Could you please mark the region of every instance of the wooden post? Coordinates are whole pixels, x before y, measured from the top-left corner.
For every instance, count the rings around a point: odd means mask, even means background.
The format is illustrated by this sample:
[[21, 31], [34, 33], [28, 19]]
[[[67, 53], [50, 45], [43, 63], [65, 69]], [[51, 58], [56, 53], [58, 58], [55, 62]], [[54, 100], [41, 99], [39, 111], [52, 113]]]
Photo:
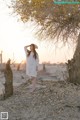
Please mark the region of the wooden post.
[[43, 65], [43, 71], [45, 71], [46, 70], [45, 65], [44, 63]]
[[17, 71], [21, 70], [20, 69], [20, 67], [21, 63], [19, 63], [17, 67]]
[[3, 51], [1, 51], [1, 64], [3, 63], [2, 59], [3, 61], [2, 56]]
[[0, 62], [2, 65], [2, 54], [3, 52], [1, 50], [0, 57]]

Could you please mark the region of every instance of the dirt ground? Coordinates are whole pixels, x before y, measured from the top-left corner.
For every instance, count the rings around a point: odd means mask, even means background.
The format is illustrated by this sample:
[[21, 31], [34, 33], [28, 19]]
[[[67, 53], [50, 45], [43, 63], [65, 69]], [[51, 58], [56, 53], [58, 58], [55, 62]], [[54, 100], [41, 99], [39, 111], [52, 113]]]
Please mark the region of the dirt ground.
[[[29, 92], [29, 87], [28, 89], [29, 83], [24, 83], [21, 85], [17, 87], [15, 87], [14, 91], [14, 95], [6, 100], [2, 101], [0, 101], [0, 112], [5, 112], [5, 111], [9, 113], [9, 120], [80, 120], [80, 86], [76, 86], [70, 83], [68, 83], [65, 81], [38, 81], [38, 83], [37, 83], [39, 87], [37, 87], [35, 91], [32, 93]], [[46, 87], [43, 87], [44, 86]]]

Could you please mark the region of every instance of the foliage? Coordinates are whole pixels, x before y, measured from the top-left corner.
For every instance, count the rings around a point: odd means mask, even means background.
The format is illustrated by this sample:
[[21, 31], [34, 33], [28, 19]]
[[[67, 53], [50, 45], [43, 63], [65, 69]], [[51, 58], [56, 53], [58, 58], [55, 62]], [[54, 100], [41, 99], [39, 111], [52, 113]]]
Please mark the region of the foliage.
[[[45, 38], [50, 37], [52, 40], [54, 37], [59, 38], [61, 35], [62, 37], [64, 42], [65, 42], [69, 39], [67, 38], [71, 38], [78, 35], [80, 28], [80, 5], [58, 5], [54, 4], [53, 0], [15, 0], [17, 1], [13, 2], [13, 6], [12, 7], [14, 8], [14, 12], [16, 12], [19, 16], [20, 14], [20, 17], [23, 22], [27, 22], [29, 20], [33, 21], [35, 20], [37, 24], [38, 25], [40, 26], [38, 32], [38, 36], [42, 37], [44, 36]], [[61, 39], [56, 39], [59, 40]]]

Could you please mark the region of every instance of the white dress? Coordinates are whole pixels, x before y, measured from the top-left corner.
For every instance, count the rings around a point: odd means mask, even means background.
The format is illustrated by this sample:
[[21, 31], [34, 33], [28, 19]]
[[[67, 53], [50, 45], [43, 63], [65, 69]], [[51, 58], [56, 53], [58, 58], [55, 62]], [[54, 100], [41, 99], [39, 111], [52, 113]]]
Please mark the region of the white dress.
[[38, 55], [36, 59], [33, 57], [34, 53], [32, 51], [29, 56], [27, 56], [28, 52], [27, 54], [27, 49], [28, 48], [24, 47], [26, 55], [26, 64], [27, 62], [26, 67], [26, 74], [30, 77], [37, 77], [37, 69], [35, 68], [37, 68], [39, 64], [39, 60]]

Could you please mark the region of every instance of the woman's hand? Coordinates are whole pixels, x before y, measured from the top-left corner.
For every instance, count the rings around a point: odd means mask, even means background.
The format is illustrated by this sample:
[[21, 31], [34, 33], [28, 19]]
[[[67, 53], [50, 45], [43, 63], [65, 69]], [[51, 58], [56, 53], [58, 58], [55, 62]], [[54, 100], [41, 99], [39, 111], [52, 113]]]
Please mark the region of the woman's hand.
[[24, 47], [29, 47], [31, 45], [28, 45]]

